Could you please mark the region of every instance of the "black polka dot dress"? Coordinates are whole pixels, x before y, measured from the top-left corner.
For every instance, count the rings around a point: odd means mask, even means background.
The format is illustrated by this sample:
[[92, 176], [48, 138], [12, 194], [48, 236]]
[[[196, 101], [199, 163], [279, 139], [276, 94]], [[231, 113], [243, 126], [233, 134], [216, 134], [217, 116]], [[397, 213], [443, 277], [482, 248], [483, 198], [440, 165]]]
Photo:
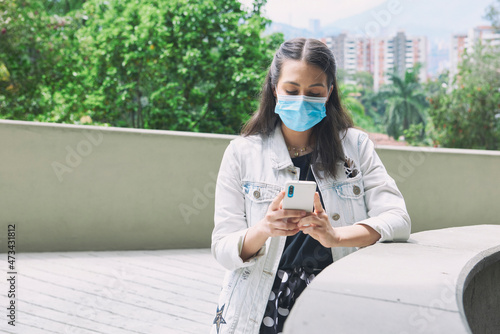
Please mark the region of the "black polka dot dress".
[[[296, 300], [302, 292], [320, 271], [333, 262], [331, 249], [323, 246], [317, 241], [308, 235], [299, 232], [293, 236], [288, 236], [285, 246], [270, 294], [261, 325], [260, 330], [260, 334], [277, 334], [283, 331], [284, 324]], [[314, 177], [310, 169], [310, 165], [311, 153], [292, 159], [295, 166], [300, 168], [300, 180], [306, 180], [315, 181]], [[323, 201], [320, 194], [321, 202], [324, 208]]]
[[270, 294], [264, 317], [261, 326], [260, 333], [281, 333], [286, 319], [296, 299], [311, 281], [315, 277], [315, 273], [308, 273], [302, 268], [298, 268], [291, 270], [278, 270], [277, 275], [278, 279], [275, 280], [272, 290]]

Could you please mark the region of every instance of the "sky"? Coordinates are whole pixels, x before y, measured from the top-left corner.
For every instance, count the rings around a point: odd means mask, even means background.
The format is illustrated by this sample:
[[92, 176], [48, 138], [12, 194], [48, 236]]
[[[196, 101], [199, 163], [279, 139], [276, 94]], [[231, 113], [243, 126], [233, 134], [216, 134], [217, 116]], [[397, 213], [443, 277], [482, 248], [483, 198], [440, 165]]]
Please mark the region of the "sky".
[[[309, 28], [309, 19], [319, 19], [323, 27], [328, 25], [338, 20], [344, 19], [362, 13], [378, 11], [386, 8], [391, 2], [397, 4], [399, 9], [402, 13], [398, 15], [405, 21], [414, 21], [427, 22], [438, 29], [445, 27], [451, 30], [467, 30], [473, 27], [462, 27], [466, 25], [478, 25], [487, 23], [482, 17], [487, 6], [497, 0], [375, 0], [268, 0], [265, 9], [265, 15], [273, 21], [288, 24], [298, 28]], [[253, 0], [240, 0], [245, 5], [250, 6]]]
[[[385, 2], [385, 0], [293, 0], [268, 0], [265, 8], [267, 17], [276, 22], [285, 23], [292, 25], [299, 28], [308, 28], [309, 24], [309, 19], [320, 19], [322, 24], [326, 24], [334, 22], [335, 20], [349, 17], [375, 7]], [[245, 5], [252, 4], [252, 0], [240, 0]]]

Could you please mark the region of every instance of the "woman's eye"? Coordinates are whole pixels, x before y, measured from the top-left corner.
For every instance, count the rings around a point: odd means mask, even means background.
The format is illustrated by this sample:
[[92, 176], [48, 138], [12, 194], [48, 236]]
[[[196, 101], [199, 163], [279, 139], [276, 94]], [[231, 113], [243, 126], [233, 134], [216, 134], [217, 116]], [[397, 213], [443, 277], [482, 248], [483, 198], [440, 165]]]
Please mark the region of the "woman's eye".
[[322, 94], [319, 93], [315, 94], [317, 93], [309, 93], [308, 95], [312, 97], [318, 97]]
[[296, 91], [290, 91], [286, 90], [286, 93], [290, 95], [296, 95], [299, 93]]

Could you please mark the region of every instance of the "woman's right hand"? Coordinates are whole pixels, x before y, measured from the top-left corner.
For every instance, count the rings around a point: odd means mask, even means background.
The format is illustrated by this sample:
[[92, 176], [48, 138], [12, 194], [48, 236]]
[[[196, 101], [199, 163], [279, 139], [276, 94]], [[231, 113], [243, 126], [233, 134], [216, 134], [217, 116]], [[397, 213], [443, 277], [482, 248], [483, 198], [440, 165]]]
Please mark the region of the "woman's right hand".
[[305, 217], [307, 213], [302, 210], [282, 209], [282, 201], [285, 195], [285, 191], [281, 191], [273, 200], [269, 206], [265, 217], [256, 225], [260, 232], [270, 237], [281, 236], [291, 236], [296, 234], [299, 230], [297, 224], [301, 218]]
[[282, 191], [275, 197], [270, 205], [264, 218], [255, 225], [249, 228], [245, 236], [240, 255], [243, 261], [246, 261], [255, 255], [264, 244], [269, 237], [282, 236], [292, 236], [299, 232], [298, 223], [300, 219], [306, 216], [306, 212], [302, 210], [282, 210], [282, 201], [285, 195], [285, 191]]

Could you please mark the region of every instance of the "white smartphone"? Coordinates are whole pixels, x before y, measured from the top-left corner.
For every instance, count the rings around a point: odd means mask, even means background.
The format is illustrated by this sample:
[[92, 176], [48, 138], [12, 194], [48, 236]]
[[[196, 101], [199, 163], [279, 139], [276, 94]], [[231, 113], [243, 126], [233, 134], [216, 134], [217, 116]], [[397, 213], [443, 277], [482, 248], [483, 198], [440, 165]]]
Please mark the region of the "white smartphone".
[[307, 212], [312, 212], [314, 208], [314, 194], [316, 191], [316, 182], [312, 181], [288, 181], [285, 186], [285, 196], [282, 202], [282, 209], [290, 209], [303, 210]]

